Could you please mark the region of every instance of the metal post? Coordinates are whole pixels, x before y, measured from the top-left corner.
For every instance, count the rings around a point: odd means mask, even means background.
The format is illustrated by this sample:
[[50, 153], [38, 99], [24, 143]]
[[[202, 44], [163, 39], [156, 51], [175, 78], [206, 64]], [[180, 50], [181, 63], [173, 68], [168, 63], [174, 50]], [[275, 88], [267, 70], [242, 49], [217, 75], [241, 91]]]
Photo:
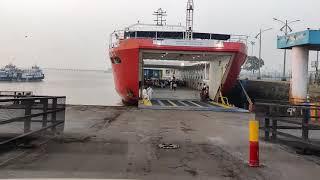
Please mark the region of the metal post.
[[277, 120], [273, 119], [272, 120], [272, 139], [274, 142], [277, 138]]
[[43, 99], [41, 100], [43, 107], [43, 113], [44, 113], [42, 117], [42, 127], [46, 127], [47, 125], [47, 119], [48, 113], [47, 115], [48, 105], [48, 99]]
[[265, 128], [265, 141], [269, 141], [269, 138], [270, 134], [269, 136], [270, 132], [270, 119], [269, 118], [265, 118], [265, 126], [264, 124]]
[[[287, 51], [285, 48], [284, 53], [284, 57], [283, 70], [283, 74], [282, 81], [286, 81], [286, 63]], [[285, 34], [287, 37], [288, 33], [288, 20], [286, 20], [285, 23]]]
[[204, 75], [204, 79], [207, 80], [207, 63], [205, 63]]
[[[56, 115], [57, 111], [56, 113], [57, 107], [57, 98], [53, 98], [52, 101], [52, 111], [54, 111], [52, 114], [52, 120], [51, 118], [52, 124], [55, 124], [57, 119], [56, 120]], [[53, 126], [52, 129], [52, 130], [55, 134], [56, 130], [56, 126]]]
[[259, 44], [259, 59], [258, 63], [259, 69], [258, 79], [261, 79], [261, 67], [260, 69], [261, 65], [261, 55], [262, 41], [262, 29], [260, 29], [260, 33]]
[[316, 82], [314, 83], [318, 84], [319, 83], [318, 79], [319, 75], [318, 69], [319, 61], [319, 51], [317, 51], [317, 55], [316, 64], [316, 73], [315, 80]]
[[304, 116], [302, 124], [302, 138], [304, 141], [308, 141], [309, 137], [309, 126], [308, 128], [309, 124], [309, 109], [304, 109], [303, 112], [304, 112]]
[[[24, 123], [24, 133], [27, 133], [31, 131], [31, 117], [26, 117]], [[25, 106], [25, 116], [30, 116], [32, 112], [32, 102], [31, 100], [27, 100]]]
[[191, 39], [193, 39], [193, 27], [194, 11], [194, 5], [193, 0], [188, 0], [187, 6], [186, 21], [186, 38], [190, 40]]

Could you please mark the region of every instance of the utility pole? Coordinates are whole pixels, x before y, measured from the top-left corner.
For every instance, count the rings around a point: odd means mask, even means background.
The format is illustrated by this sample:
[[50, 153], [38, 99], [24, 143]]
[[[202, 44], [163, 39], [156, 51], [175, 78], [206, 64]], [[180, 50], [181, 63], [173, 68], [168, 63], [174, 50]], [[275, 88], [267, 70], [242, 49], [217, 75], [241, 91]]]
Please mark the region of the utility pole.
[[260, 32], [259, 45], [259, 63], [258, 61], [259, 70], [258, 79], [261, 79], [261, 58], [262, 60], [261, 56], [261, 53], [262, 49], [261, 51], [262, 47], [262, 31], [260, 28]]
[[317, 85], [319, 82], [318, 78], [319, 78], [318, 66], [319, 64], [319, 51], [317, 51], [317, 55], [316, 64], [316, 72], [315, 79]]
[[[299, 22], [300, 20], [289, 21], [287, 20], [283, 21], [276, 18], [273, 18], [273, 20], [277, 21], [283, 24], [283, 25], [280, 30], [280, 31], [284, 32], [285, 36], [289, 35], [288, 34], [288, 29], [291, 33], [292, 32], [292, 28], [288, 25], [295, 22]], [[284, 57], [283, 70], [282, 81], [286, 81], [286, 61], [287, 55], [287, 51], [285, 48], [284, 53]]]
[[[286, 81], [286, 63], [287, 53], [287, 49], [284, 49], [284, 57], [283, 68], [283, 72], [282, 81]], [[285, 24], [285, 36], [289, 35], [288, 34], [288, 22], [286, 19]]]
[[262, 57], [261, 59], [262, 53], [262, 33], [263, 33], [272, 29], [273, 28], [269, 28], [264, 30], [260, 29], [260, 31], [256, 36], [255, 38], [257, 38], [255, 39], [259, 38], [259, 62], [258, 60], [259, 71], [258, 78], [256, 79], [261, 79], [261, 63]]

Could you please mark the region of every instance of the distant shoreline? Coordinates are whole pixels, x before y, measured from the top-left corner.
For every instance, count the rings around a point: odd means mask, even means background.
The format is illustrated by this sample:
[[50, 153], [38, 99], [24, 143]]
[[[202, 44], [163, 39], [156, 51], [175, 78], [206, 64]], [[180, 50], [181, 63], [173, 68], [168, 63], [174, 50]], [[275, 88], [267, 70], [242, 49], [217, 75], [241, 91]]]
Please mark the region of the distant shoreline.
[[90, 69], [68, 69], [60, 68], [62, 69], [58, 68], [43, 68], [43, 70], [47, 70], [60, 71], [71, 71], [78, 72], [76, 71], [86, 72], [84, 71], [89, 72], [101, 72], [110, 73], [113, 71], [110, 69], [102, 70], [100, 70], [96, 69], [98, 70]]

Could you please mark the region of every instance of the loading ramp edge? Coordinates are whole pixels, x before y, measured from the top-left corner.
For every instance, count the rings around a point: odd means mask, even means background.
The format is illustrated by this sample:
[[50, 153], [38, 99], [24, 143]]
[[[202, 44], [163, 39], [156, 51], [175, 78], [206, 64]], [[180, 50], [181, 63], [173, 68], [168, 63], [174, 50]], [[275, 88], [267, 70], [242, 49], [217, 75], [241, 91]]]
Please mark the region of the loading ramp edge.
[[[250, 111], [240, 108], [227, 106], [219, 103], [213, 102], [202, 102], [198, 100], [192, 99], [193, 100], [188, 100], [168, 99], [154, 99], [151, 101], [145, 100], [141, 100], [139, 103], [139, 108], [143, 109], [162, 110], [177, 110], [198, 111], [204, 111], [225, 112], [240, 112], [247, 113]], [[202, 103], [206, 103], [206, 106], [203, 106]], [[181, 106], [182, 103], [185, 106]], [[178, 101], [178, 103], [174, 102]], [[153, 101], [154, 103], [151, 102]]]

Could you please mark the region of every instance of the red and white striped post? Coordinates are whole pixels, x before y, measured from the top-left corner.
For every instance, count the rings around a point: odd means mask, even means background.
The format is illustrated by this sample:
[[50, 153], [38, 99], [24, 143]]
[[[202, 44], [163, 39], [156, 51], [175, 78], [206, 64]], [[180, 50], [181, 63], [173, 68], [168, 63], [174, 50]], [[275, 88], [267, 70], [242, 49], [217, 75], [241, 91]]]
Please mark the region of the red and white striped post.
[[250, 120], [249, 123], [249, 142], [250, 146], [249, 151], [249, 166], [252, 167], [257, 167], [261, 166], [259, 164], [259, 122], [256, 120]]

